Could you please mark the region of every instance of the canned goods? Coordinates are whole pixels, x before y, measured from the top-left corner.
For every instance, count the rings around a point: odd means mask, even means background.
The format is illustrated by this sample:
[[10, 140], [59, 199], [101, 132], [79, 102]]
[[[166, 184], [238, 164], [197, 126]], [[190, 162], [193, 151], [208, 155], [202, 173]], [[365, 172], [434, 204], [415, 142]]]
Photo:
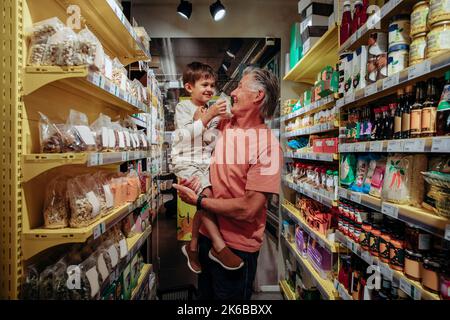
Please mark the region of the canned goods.
[[389, 76], [399, 72], [403, 70], [408, 67], [409, 55], [409, 47], [408, 45], [400, 44], [402, 45], [397, 45], [392, 47], [389, 49], [388, 60], [388, 74]]
[[430, 31], [427, 35], [427, 44], [426, 59], [430, 58], [440, 54], [450, 49], [450, 21], [443, 21], [432, 25]]
[[411, 37], [413, 38], [417, 35], [428, 31], [427, 19], [429, 12], [429, 5], [427, 1], [421, 1], [416, 4], [415, 4], [413, 8], [413, 12], [411, 14]]
[[411, 28], [410, 19], [410, 15], [399, 15], [393, 17], [391, 21], [393, 21], [389, 25], [389, 47], [401, 44], [405, 44], [409, 45], [411, 41], [410, 36], [410, 26]]
[[409, 56], [409, 66], [414, 65], [422, 62], [425, 60], [426, 56], [427, 40], [426, 33], [421, 33], [416, 36], [413, 40], [410, 47]]
[[430, 0], [428, 24], [432, 25], [439, 22], [444, 21], [450, 20], [450, 0]]

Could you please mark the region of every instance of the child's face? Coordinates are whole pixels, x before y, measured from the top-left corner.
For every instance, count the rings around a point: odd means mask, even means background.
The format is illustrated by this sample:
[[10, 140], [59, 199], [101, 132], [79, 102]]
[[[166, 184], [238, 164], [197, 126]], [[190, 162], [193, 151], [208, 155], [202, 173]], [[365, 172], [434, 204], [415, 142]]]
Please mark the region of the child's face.
[[184, 88], [190, 93], [192, 99], [200, 103], [205, 104], [212, 98], [215, 92], [215, 79], [211, 77], [209, 78], [201, 78], [200, 80], [196, 81], [194, 85], [187, 83]]

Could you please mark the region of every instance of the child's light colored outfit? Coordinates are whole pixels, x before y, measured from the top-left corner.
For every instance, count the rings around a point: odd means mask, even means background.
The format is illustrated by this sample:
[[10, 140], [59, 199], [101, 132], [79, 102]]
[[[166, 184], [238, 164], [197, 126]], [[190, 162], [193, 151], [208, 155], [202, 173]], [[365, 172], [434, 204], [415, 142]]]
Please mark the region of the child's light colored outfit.
[[173, 136], [172, 153], [171, 153], [174, 172], [179, 178], [189, 178], [197, 175], [200, 180], [201, 186], [199, 193], [206, 188], [211, 186], [209, 178], [209, 167], [212, 153], [214, 149], [219, 133], [216, 129], [220, 121], [219, 117], [213, 118], [205, 129], [201, 119], [194, 121], [194, 115], [198, 108], [191, 100], [186, 100], [178, 103], [175, 112], [175, 130]]

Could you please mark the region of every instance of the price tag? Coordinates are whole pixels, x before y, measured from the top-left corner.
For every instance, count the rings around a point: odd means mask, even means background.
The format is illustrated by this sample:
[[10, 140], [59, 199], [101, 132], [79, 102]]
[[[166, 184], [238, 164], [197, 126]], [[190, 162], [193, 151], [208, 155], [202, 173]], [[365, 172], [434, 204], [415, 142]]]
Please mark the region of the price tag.
[[433, 138], [432, 143], [432, 152], [450, 152], [450, 138], [443, 138], [437, 137], [439, 138]]
[[424, 62], [411, 66], [408, 69], [408, 80], [409, 80], [422, 76], [422, 75], [430, 73], [431, 67], [431, 61], [429, 60], [425, 60]]
[[364, 96], [366, 97], [377, 93], [378, 89], [377, 88], [377, 83], [374, 83], [370, 85], [366, 87], [365, 86], [364, 92]]
[[347, 199], [347, 190], [343, 188], [339, 188], [338, 194], [339, 192], [339, 197]]
[[329, 130], [329, 123], [325, 123], [321, 125], [321, 131], [325, 131]]
[[350, 200], [356, 203], [360, 204], [361, 202], [361, 194], [356, 192], [352, 192], [350, 196]]
[[394, 280], [393, 279], [393, 271], [389, 266], [384, 263], [379, 263], [380, 269], [381, 274], [387, 279], [390, 281]]
[[98, 164], [98, 154], [96, 153], [90, 153], [89, 155], [88, 166], [97, 166]]
[[408, 140], [404, 142], [403, 152], [424, 152], [425, 148], [425, 139], [414, 139], [412, 140]]
[[92, 83], [97, 86], [100, 86], [100, 75], [97, 73], [93, 73], [92, 76]]
[[121, 153], [122, 161], [127, 161], [127, 152], [123, 152]]
[[383, 90], [389, 89], [390, 88], [399, 84], [399, 73], [393, 74], [395, 75], [390, 76], [383, 80]]
[[382, 152], [383, 150], [383, 142], [381, 141], [372, 141], [374, 142], [370, 142], [369, 152]]
[[396, 206], [383, 202], [382, 205], [382, 210], [381, 210], [383, 214], [387, 215], [396, 219], [398, 219], [398, 212], [399, 208]]
[[450, 224], [448, 224], [447, 226], [446, 224], [445, 235], [445, 240], [450, 241]]
[[373, 263], [373, 258], [370, 254], [369, 252], [364, 250], [361, 255], [362, 259], [368, 263], [370, 265], [374, 264]]
[[344, 106], [345, 102], [345, 99], [343, 98], [340, 99], [336, 101], [336, 106], [338, 109]]
[[98, 165], [103, 165], [103, 155], [102, 153], [98, 153]]
[[321, 202], [321, 196], [316, 193], [312, 193], [313, 199], [319, 202]]
[[402, 278], [400, 280], [400, 289], [410, 296], [416, 300], [420, 299], [421, 295], [420, 291], [418, 290], [407, 281], [406, 279]]
[[356, 143], [354, 148], [355, 150], [355, 152], [365, 152], [366, 150], [366, 143], [362, 142], [360, 143]]
[[350, 42], [352, 45], [355, 41], [356, 43], [357, 37], [356, 33], [355, 32], [350, 38]]
[[389, 141], [388, 144], [387, 151], [390, 152], [403, 152], [403, 142], [401, 141]]
[[363, 31], [362, 27], [361, 29], [360, 27], [356, 32], [356, 37], [357, 39], [361, 38]]
[[347, 144], [347, 152], [354, 152], [355, 150], [355, 144], [353, 143], [349, 143], [351, 144]]

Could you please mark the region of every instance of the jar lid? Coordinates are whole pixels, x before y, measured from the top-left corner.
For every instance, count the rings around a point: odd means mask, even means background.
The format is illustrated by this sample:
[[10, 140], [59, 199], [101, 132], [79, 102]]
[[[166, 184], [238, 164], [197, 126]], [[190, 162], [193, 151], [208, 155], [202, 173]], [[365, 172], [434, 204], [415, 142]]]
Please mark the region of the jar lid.
[[405, 252], [405, 257], [411, 260], [419, 261], [422, 260], [423, 257], [421, 253], [415, 252], [411, 250], [406, 249]]
[[422, 5], [427, 4], [428, 4], [428, 1], [420, 1], [413, 6], [413, 10]]
[[426, 37], [427, 33], [428, 32], [424, 32], [422, 33], [416, 34], [413, 38], [413, 42], [416, 38], [425, 37]]
[[441, 264], [439, 260], [434, 257], [429, 257], [424, 259], [423, 264], [424, 268], [427, 269], [435, 271], [439, 271], [441, 268]]
[[398, 45], [394, 45], [390, 47], [389, 48], [388, 52], [390, 53], [392, 52], [404, 50], [409, 51], [409, 48], [410, 46], [406, 44], [396, 44]]
[[393, 16], [391, 19], [391, 23], [393, 23], [397, 21], [407, 20], [410, 21], [410, 15], [408, 14], [398, 14], [400, 15]]
[[450, 21], [448, 20], [443, 21], [437, 22], [431, 25], [431, 27], [432, 29], [436, 27], [438, 27], [444, 25], [450, 24]]

